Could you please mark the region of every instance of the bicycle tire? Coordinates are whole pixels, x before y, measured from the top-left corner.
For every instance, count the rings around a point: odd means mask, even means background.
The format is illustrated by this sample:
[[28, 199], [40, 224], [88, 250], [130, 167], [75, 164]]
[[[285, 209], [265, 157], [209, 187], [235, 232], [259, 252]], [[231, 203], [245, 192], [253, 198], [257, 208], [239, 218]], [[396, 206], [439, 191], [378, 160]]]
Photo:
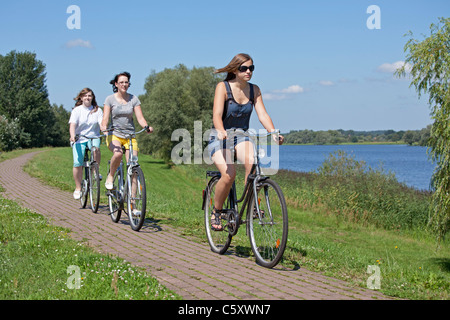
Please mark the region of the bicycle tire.
[[[266, 179], [257, 185], [257, 194], [256, 199], [253, 191], [247, 210], [247, 228], [252, 250], [255, 256], [257, 263], [263, 267], [272, 268], [279, 263], [285, 251], [288, 235], [288, 216], [286, 202], [282, 190], [276, 182], [270, 179]], [[255, 200], [258, 201], [258, 205], [261, 211], [261, 219], [256, 209]]]
[[115, 174], [114, 176], [113, 185], [113, 189], [109, 190], [108, 193], [108, 202], [111, 220], [116, 223], [120, 220], [121, 215], [122, 211], [122, 205], [120, 197], [119, 182], [122, 178], [123, 179], [119, 169]]
[[[214, 205], [214, 199], [215, 189], [220, 177], [212, 177], [207, 186], [205, 196], [204, 217], [206, 236], [212, 251], [219, 254], [224, 254], [228, 249], [231, 243], [232, 237], [226, 230], [226, 226], [227, 220], [223, 216], [221, 220], [222, 222], [222, 231], [216, 231], [212, 229], [211, 222], [211, 216]], [[226, 200], [223, 206], [223, 209], [232, 209], [228, 206], [230, 206], [229, 201]]]
[[[146, 194], [146, 186], [144, 174], [140, 167], [134, 167], [132, 170], [132, 174], [130, 178], [130, 183], [127, 188], [127, 209], [130, 225], [133, 231], [139, 231], [142, 227], [145, 220], [146, 208], [146, 203], [147, 199]], [[134, 196], [132, 192], [136, 192]]]
[[80, 200], [81, 208], [85, 209], [84, 208], [86, 207], [89, 190], [89, 170], [87, 167], [83, 167], [84, 175], [84, 179], [82, 179], [81, 184], [81, 195]]
[[90, 179], [89, 188], [89, 192], [91, 208], [92, 212], [95, 213], [98, 211], [99, 204], [100, 198], [100, 184], [99, 167], [98, 163], [94, 162], [92, 162], [90, 168], [90, 173], [89, 177]]

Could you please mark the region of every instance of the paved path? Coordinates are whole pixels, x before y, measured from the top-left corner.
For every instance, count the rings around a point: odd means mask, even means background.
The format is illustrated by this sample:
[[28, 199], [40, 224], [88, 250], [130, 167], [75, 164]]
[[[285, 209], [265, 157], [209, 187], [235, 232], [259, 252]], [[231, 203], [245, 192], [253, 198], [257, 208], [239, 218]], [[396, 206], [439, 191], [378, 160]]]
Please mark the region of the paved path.
[[352, 286], [343, 281], [324, 276], [304, 269], [288, 270], [282, 268], [268, 269], [258, 266], [253, 259], [240, 257], [230, 254], [221, 256], [211, 252], [207, 244], [196, 242], [182, 236], [169, 226], [148, 223], [138, 232], [132, 231], [125, 217], [118, 223], [113, 223], [107, 214], [105, 205], [101, 207], [98, 214], [93, 214], [90, 209], [80, 209], [79, 201], [72, 198], [72, 193], [63, 191], [44, 185], [36, 179], [31, 177], [22, 170], [23, 165], [37, 153], [32, 152], [11, 160], [0, 163], [0, 184], [4, 189], [2, 196], [16, 201], [21, 205], [45, 216], [55, 225], [70, 228], [74, 239], [85, 243], [103, 253], [115, 254], [135, 265], [144, 267], [165, 286], [179, 294], [186, 300], [228, 300], [235, 299], [296, 300], [305, 299], [312, 300], [325, 299], [329, 300], [348, 299], [387, 299], [379, 292]]

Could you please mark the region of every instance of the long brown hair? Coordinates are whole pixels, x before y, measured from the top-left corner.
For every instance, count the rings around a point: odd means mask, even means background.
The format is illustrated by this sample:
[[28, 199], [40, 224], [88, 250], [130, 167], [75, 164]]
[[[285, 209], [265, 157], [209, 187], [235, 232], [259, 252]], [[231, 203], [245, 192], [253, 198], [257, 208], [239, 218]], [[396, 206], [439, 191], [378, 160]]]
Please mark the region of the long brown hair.
[[88, 93], [91, 92], [93, 97], [92, 102], [92, 106], [95, 108], [91, 111], [95, 113], [98, 109], [98, 104], [97, 104], [94, 92], [89, 88], [85, 88], [83, 89], [82, 89], [74, 100], [76, 101], [75, 104], [74, 108], [78, 107], [78, 106], [82, 105], [82, 97]]
[[249, 60], [253, 61], [253, 60], [250, 55], [243, 53], [239, 53], [230, 61], [228, 65], [222, 68], [216, 70], [215, 73], [222, 73], [227, 72], [227, 77], [226, 75], [225, 81], [228, 81], [233, 79], [237, 76], [234, 74], [242, 64]]

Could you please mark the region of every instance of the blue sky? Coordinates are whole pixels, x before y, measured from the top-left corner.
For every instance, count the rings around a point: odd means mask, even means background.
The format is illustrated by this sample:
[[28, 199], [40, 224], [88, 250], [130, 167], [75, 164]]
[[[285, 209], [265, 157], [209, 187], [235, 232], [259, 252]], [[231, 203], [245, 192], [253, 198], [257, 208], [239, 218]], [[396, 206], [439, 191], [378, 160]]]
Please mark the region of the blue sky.
[[[404, 36], [410, 30], [418, 40], [429, 34], [429, 26], [450, 13], [450, 2], [446, 0], [401, 0], [283, 1], [261, 1], [167, 0], [163, 1], [141, 0], [117, 1], [57, 0], [18, 0], [3, 3], [0, 15], [3, 27], [0, 44], [0, 54], [4, 55], [12, 50], [33, 52], [46, 64], [47, 86], [51, 103], [62, 104], [69, 111], [73, 105], [73, 98], [84, 87], [92, 87], [100, 105], [112, 91], [109, 82], [117, 72], [128, 71], [132, 74], [130, 92], [138, 95], [144, 93], [144, 84], [147, 77], [153, 70], [157, 72], [182, 64], [188, 67], [223, 67], [239, 52], [250, 53], [256, 67], [252, 81], [261, 88], [266, 107], [276, 126], [283, 131], [308, 129], [313, 130], [343, 129], [364, 130], [392, 129], [397, 130], [420, 129], [431, 123], [426, 95], [419, 100], [408, 79], [397, 79], [391, 74], [395, 63], [405, 60], [404, 46], [407, 40]], [[69, 29], [66, 22], [73, 14], [66, 11], [71, 4], [80, 7], [80, 29]], [[377, 5], [380, 9], [380, 29], [369, 29], [366, 22], [374, 13], [367, 13], [367, 7]], [[253, 128], [261, 128], [254, 115], [252, 121]]]

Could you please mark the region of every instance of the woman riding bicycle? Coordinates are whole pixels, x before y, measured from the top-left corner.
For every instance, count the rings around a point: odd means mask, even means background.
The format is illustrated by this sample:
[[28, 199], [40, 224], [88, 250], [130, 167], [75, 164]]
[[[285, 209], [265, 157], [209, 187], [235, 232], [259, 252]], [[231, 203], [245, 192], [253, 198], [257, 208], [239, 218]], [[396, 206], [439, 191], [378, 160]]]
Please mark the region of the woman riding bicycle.
[[[108, 123], [111, 117], [111, 127], [114, 129], [109, 134], [106, 140], [108, 148], [113, 152], [110, 165], [110, 171], [107, 177], [105, 184], [106, 189], [111, 190], [113, 187], [113, 182], [114, 174], [120, 163], [123, 157], [122, 146], [126, 148], [126, 160], [129, 156], [129, 144], [124, 134], [135, 134], [135, 129], [133, 119], [133, 111], [138, 122], [143, 128], [148, 126], [147, 133], [153, 132], [153, 127], [149, 127], [143, 115], [140, 103], [138, 97], [127, 92], [130, 85], [130, 81], [131, 75], [127, 71], [116, 75], [110, 83], [113, 87], [114, 94], [107, 97], [104, 104], [103, 119], [101, 126], [101, 131], [106, 131]], [[133, 152], [136, 156], [139, 149], [135, 138], [132, 139], [133, 147]]]
[[[213, 128], [208, 146], [211, 158], [222, 176], [217, 184], [214, 201], [215, 205], [211, 218], [211, 227], [217, 231], [223, 230], [220, 220], [220, 212], [236, 176], [236, 170], [233, 162], [231, 148], [235, 150], [237, 159], [245, 165], [245, 182], [254, 164], [254, 158], [252, 142], [248, 137], [235, 137], [232, 146], [226, 146], [227, 129], [239, 129], [248, 130], [250, 117], [254, 107], [261, 123], [268, 132], [274, 132], [275, 128], [272, 121], [265, 108], [259, 87], [248, 82], [252, 77], [254, 69], [253, 60], [249, 55], [241, 53], [235, 56], [225, 68], [217, 69], [216, 73], [228, 72], [225, 80], [217, 85], [215, 93], [213, 111]], [[283, 136], [279, 136], [277, 143], [282, 144], [284, 140]]]
[[98, 163], [100, 163], [100, 139], [89, 140], [84, 137], [80, 137], [77, 141], [75, 136], [80, 136], [95, 137], [99, 136], [100, 126], [103, 116], [103, 111], [98, 106], [93, 91], [88, 88], [84, 88], [74, 99], [76, 102], [71, 114], [69, 121], [70, 140], [73, 145], [73, 158], [74, 162], [73, 167], [73, 176], [75, 181], [76, 187], [73, 195], [74, 199], [80, 199], [81, 195], [81, 183], [83, 170], [82, 169], [86, 147], [90, 149], [94, 146], [97, 147], [94, 153], [94, 160]]

